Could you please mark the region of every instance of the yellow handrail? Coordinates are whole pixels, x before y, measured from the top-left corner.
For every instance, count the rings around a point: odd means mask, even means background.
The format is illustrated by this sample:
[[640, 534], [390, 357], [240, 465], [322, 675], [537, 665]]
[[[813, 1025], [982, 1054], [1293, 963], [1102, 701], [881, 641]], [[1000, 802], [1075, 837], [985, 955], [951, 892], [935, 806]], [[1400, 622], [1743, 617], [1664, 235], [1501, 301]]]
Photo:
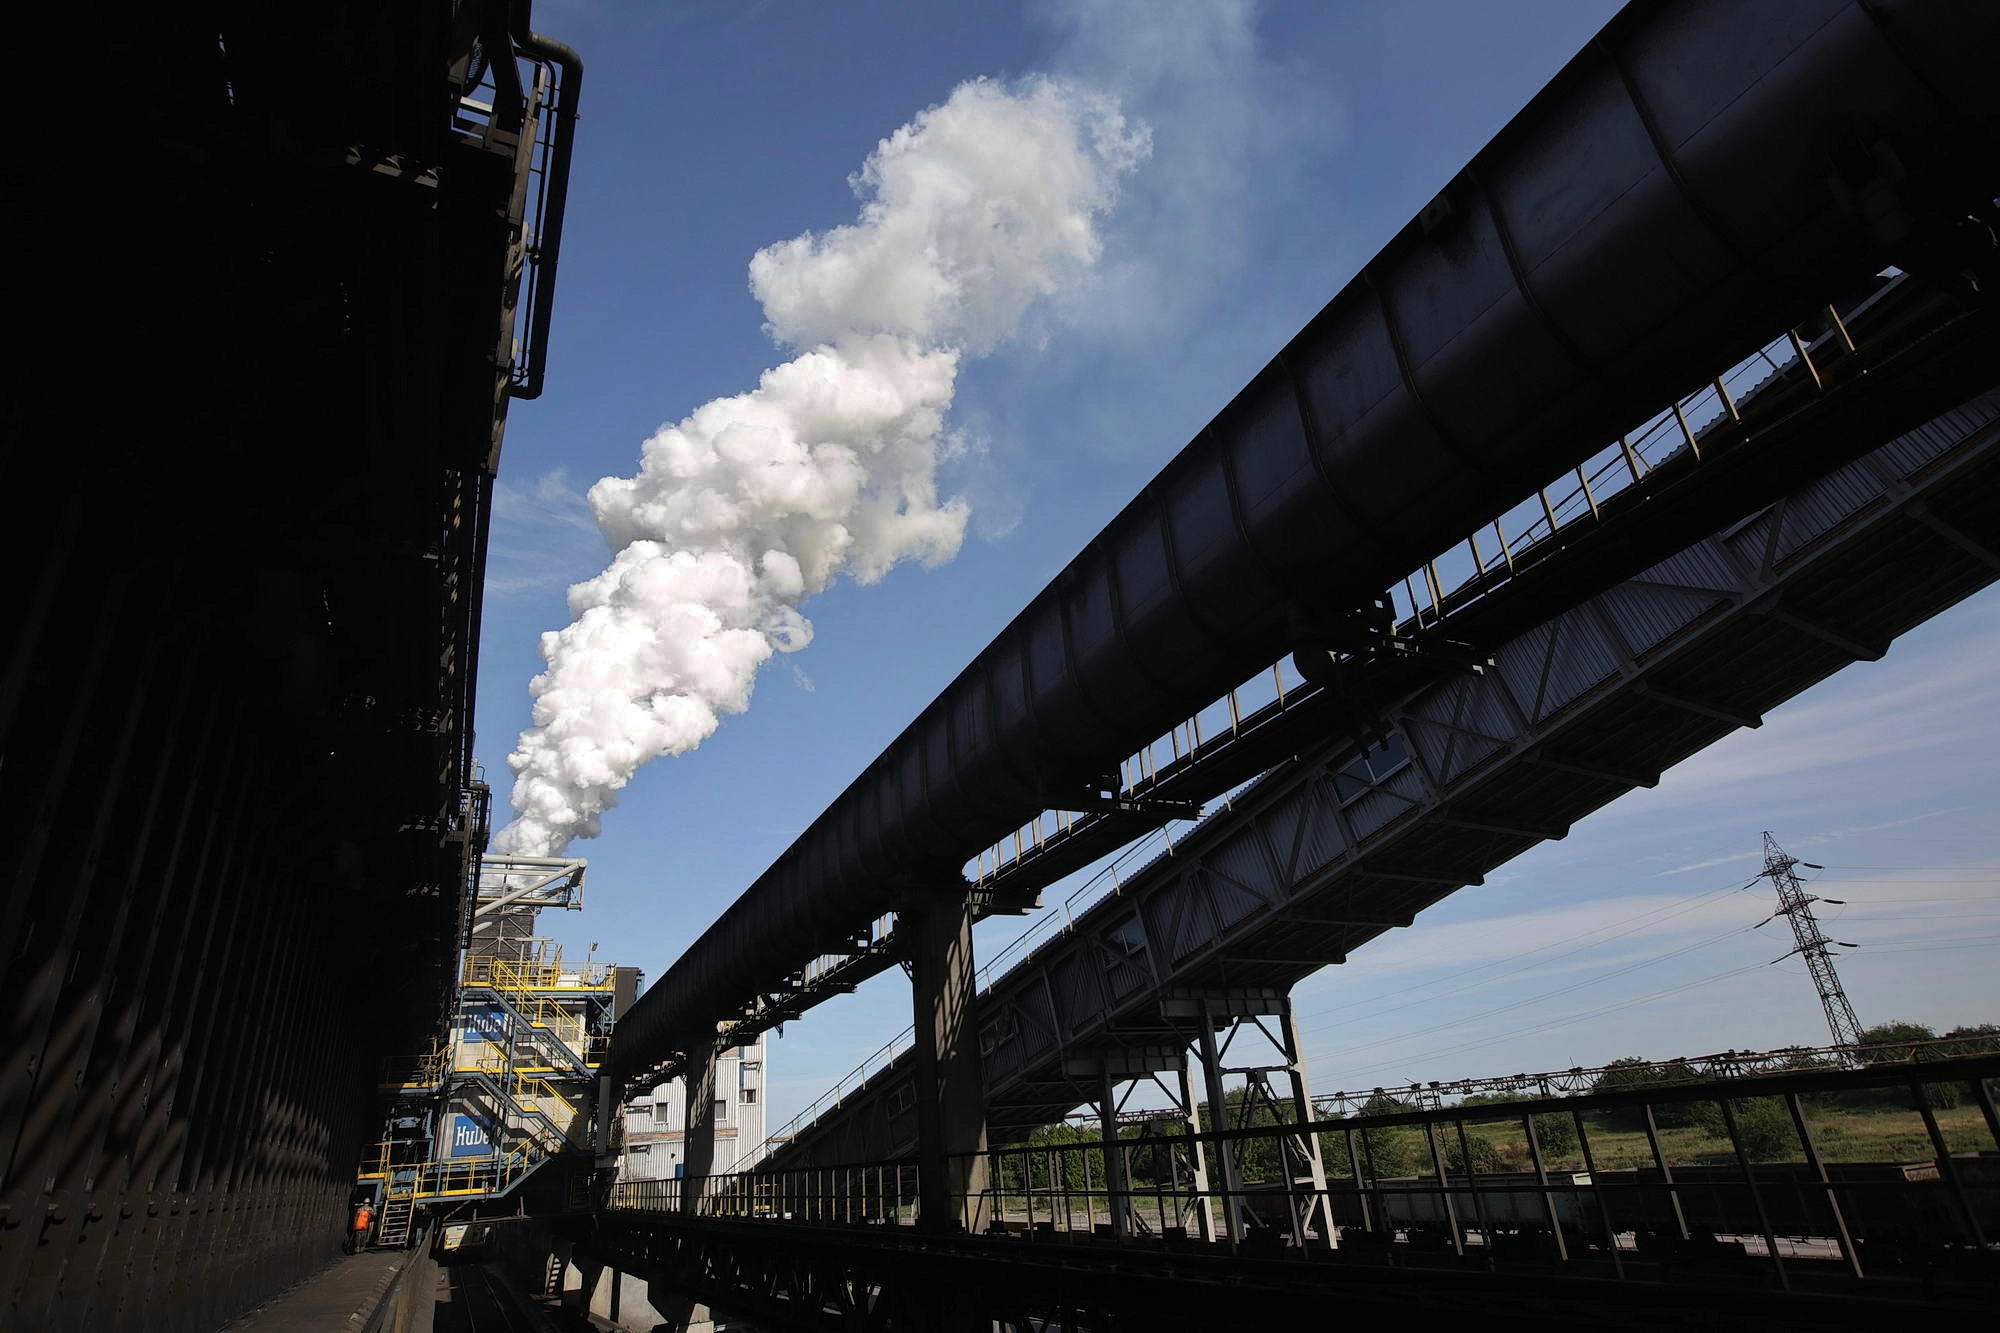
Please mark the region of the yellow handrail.
[[[402, 1200], [491, 1194], [504, 1190], [551, 1155], [589, 1144], [590, 1122], [558, 1082], [546, 1076], [581, 1060], [589, 1067], [599, 1062], [605, 1038], [591, 1034], [581, 998], [612, 992], [617, 969], [610, 963], [567, 964], [553, 939], [522, 940], [520, 956], [469, 955], [463, 962], [461, 983], [499, 991], [531, 1028], [526, 1046], [517, 1050], [518, 1031], [506, 1040], [487, 1041], [469, 1027], [457, 1041], [434, 1046], [427, 1054], [384, 1068], [385, 1087], [406, 1089], [439, 1087], [455, 1074], [484, 1074], [505, 1101], [501, 1128], [519, 1137], [510, 1149], [481, 1157], [408, 1163], [392, 1162], [393, 1144], [377, 1144], [365, 1154], [358, 1177], [383, 1180], [386, 1197]], [[554, 1054], [534, 1033], [548, 1033], [567, 1048], [568, 1055], [544, 1065]]]
[[609, 992], [614, 989], [616, 964], [592, 962], [577, 966], [564, 963], [559, 945], [550, 940], [537, 939], [523, 942], [533, 946], [527, 957], [517, 958], [470, 954], [465, 961], [463, 980], [466, 985], [485, 985], [512, 991]]

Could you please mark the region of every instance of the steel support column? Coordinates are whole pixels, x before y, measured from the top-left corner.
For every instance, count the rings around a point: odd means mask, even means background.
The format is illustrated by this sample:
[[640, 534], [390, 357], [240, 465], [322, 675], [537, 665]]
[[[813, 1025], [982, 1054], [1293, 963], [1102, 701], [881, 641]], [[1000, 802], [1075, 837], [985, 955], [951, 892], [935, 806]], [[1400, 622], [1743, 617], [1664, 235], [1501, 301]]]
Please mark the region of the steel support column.
[[973, 1023], [975, 983], [971, 909], [961, 903], [923, 907], [899, 918], [898, 933], [908, 932], [914, 1009], [920, 1213], [919, 1222], [925, 1229], [946, 1232], [974, 1229], [988, 1176], [984, 1096], [977, 1031]]
[[[1216, 1040], [1217, 1025], [1229, 1025], [1228, 1019], [1218, 1019], [1209, 1003], [1203, 1000], [1198, 1038], [1199, 1057], [1206, 1088], [1209, 1119], [1216, 1130], [1230, 1129], [1220, 1049]], [[1243, 1215], [1242, 1182], [1236, 1157], [1226, 1142], [1217, 1146], [1222, 1178], [1222, 1221], [1224, 1238], [1233, 1246], [1241, 1242], [1247, 1234], [1248, 1219]]]
[[1208, 1243], [1216, 1239], [1216, 1228], [1205, 1145], [1201, 1138], [1202, 1124], [1194, 1077], [1196, 1058], [1190, 1051], [1177, 1070], [1181, 1105], [1190, 1140], [1189, 1165], [1193, 1195], [1190, 1208], [1193, 1213], [1199, 1239]]
[[[1205, 1080], [1213, 1128], [1229, 1130], [1226, 1075], [1244, 1075], [1243, 1128], [1255, 1123], [1257, 1107], [1265, 1107], [1278, 1123], [1305, 1124], [1314, 1119], [1298, 1032], [1289, 996], [1268, 988], [1209, 992], [1175, 990], [1162, 999], [1163, 1017], [1200, 1020], [1195, 1046]], [[1280, 1144], [1291, 1243], [1302, 1251], [1310, 1242], [1330, 1248], [1338, 1244], [1328, 1199], [1323, 1159], [1317, 1134], [1303, 1131], [1285, 1135]], [[1225, 1236], [1233, 1243], [1243, 1240], [1256, 1219], [1243, 1198], [1242, 1144], [1218, 1144], [1223, 1177]], [[1279, 1052], [1280, 1063], [1233, 1067], [1224, 1061], [1236, 1039], [1254, 1031]], [[1271, 1087], [1270, 1074], [1283, 1073], [1287, 1088], [1282, 1099]]]
[[690, 1052], [683, 1079], [685, 1093], [682, 1178], [679, 1210], [689, 1215], [698, 1214], [705, 1182], [713, 1168], [715, 1148], [715, 1094], [717, 1051], [712, 1041]]
[[[1319, 1245], [1329, 1249], [1338, 1248], [1338, 1233], [1332, 1215], [1320, 1141], [1317, 1133], [1303, 1132], [1285, 1139], [1285, 1154], [1289, 1185], [1293, 1191], [1291, 1213], [1295, 1245], [1306, 1247], [1308, 1235], [1316, 1230]], [[1295, 1012], [1288, 995], [1278, 1020], [1293, 1124], [1304, 1125], [1315, 1121]], [[1311, 1192], [1302, 1202], [1296, 1193], [1297, 1185], [1309, 1183]]]
[[1122, 1238], [1132, 1233], [1130, 1184], [1126, 1158], [1119, 1145], [1118, 1112], [1119, 1108], [1118, 1083], [1107, 1061], [1100, 1057], [1098, 1064], [1098, 1097], [1097, 1106], [1103, 1152], [1109, 1221], [1113, 1235]]

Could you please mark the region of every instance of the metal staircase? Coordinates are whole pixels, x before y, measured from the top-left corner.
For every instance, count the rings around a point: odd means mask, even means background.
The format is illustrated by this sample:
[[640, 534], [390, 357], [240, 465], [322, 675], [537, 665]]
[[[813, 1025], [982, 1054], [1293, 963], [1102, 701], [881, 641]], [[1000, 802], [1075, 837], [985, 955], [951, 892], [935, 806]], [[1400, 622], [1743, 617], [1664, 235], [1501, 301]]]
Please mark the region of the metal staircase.
[[457, 998], [444, 1037], [426, 1054], [386, 1069], [379, 1085], [390, 1106], [384, 1137], [364, 1163], [358, 1179], [380, 1202], [379, 1245], [408, 1245], [434, 1204], [460, 1205], [510, 1196], [549, 1162], [592, 1152], [591, 1100], [614, 1001], [617, 968], [605, 963], [565, 961], [558, 945], [533, 933], [538, 910], [580, 907], [583, 861], [484, 857], [471, 879]]
[[407, 1245], [412, 1227], [415, 1209], [414, 1195], [391, 1194], [385, 1197], [375, 1244], [385, 1247], [400, 1248]]

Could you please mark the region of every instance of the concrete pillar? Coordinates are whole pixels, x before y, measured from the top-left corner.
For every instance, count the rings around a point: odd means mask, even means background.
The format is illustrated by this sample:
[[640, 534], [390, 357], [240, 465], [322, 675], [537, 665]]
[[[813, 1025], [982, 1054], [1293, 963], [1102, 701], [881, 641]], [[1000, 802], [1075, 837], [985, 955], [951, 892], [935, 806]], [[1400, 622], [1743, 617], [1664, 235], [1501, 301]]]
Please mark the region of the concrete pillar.
[[977, 1032], [972, 1019], [975, 988], [971, 909], [960, 902], [943, 902], [899, 915], [897, 932], [909, 941], [914, 1010], [920, 1211], [920, 1224], [928, 1230], [951, 1232], [975, 1228], [988, 1174], [984, 1092]]
[[712, 1041], [699, 1050], [690, 1051], [683, 1079], [685, 1092], [683, 1147], [683, 1173], [680, 1194], [680, 1211], [691, 1216], [699, 1210], [703, 1184], [711, 1172], [715, 1153], [715, 1096], [717, 1051]]

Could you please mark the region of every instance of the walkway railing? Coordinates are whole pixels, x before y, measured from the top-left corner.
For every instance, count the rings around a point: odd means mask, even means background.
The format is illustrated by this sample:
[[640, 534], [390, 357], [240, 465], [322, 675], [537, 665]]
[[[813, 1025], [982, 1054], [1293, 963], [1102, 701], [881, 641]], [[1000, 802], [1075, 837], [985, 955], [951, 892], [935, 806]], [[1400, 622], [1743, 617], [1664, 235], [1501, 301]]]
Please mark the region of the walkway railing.
[[[1151, 859], [1173, 843], [1171, 824], [1133, 842], [1054, 907], [982, 964], [974, 977], [977, 990], [984, 991], [1011, 967], [1031, 956], [1038, 946], [1068, 930], [1075, 917], [1098, 901], [1117, 892], [1123, 878], [1129, 877], [1137, 863]], [[908, 1025], [766, 1138], [779, 1144], [823, 1114], [840, 1105], [843, 1100], [910, 1048], [915, 1029]]]
[[[1115, 1141], [1056, 1130], [1039, 1141], [981, 1154], [982, 1187], [955, 1200], [972, 1232], [1031, 1240], [1193, 1247], [1274, 1257], [1341, 1251], [1348, 1259], [1418, 1266], [1559, 1266], [1577, 1276], [1680, 1281], [1692, 1272], [1767, 1276], [1781, 1286], [1811, 1288], [1854, 1280], [2000, 1283], [2000, 1118], [1994, 1100], [2000, 1053], [1770, 1074], [1598, 1093], [1415, 1110], [1386, 1094], [1362, 1114], [1190, 1134], [1179, 1120], [1123, 1127]], [[900, 1226], [918, 1223], [919, 1168], [913, 1163], [878, 1162], [617, 1185], [610, 1206], [686, 1217], [836, 1226]], [[1325, 1164], [1325, 1188], [1282, 1170], [1284, 1139], [1316, 1134]], [[1287, 1219], [1331, 1216], [1335, 1226], [1296, 1234]], [[1236, 1171], [1213, 1170], [1227, 1154]]]
[[[1810, 323], [1779, 336], [1708, 383], [1673, 401], [1635, 431], [1605, 444], [1591, 459], [1402, 578], [1389, 592], [1389, 614], [1401, 638], [1431, 627], [1508, 582], [1524, 569], [1562, 548], [1572, 532], [1596, 525], [1622, 495], [1629, 500], [1654, 486], [1656, 471], [1669, 464], [1676, 475], [1701, 464], [1709, 433], [1780, 416], [1824, 392], [1830, 383], [1867, 370], [1869, 343], [1849, 330], [1867, 328], [1867, 312], [1901, 281], [1900, 276], [1843, 316], [1829, 305]], [[1255, 674], [1120, 763], [1120, 799], [1140, 802], [1213, 755], [1319, 693], [1280, 662]], [[1049, 809], [968, 861], [964, 873], [976, 885], [994, 885], [1028, 866], [1037, 856], [1095, 822], [1098, 816]]]

